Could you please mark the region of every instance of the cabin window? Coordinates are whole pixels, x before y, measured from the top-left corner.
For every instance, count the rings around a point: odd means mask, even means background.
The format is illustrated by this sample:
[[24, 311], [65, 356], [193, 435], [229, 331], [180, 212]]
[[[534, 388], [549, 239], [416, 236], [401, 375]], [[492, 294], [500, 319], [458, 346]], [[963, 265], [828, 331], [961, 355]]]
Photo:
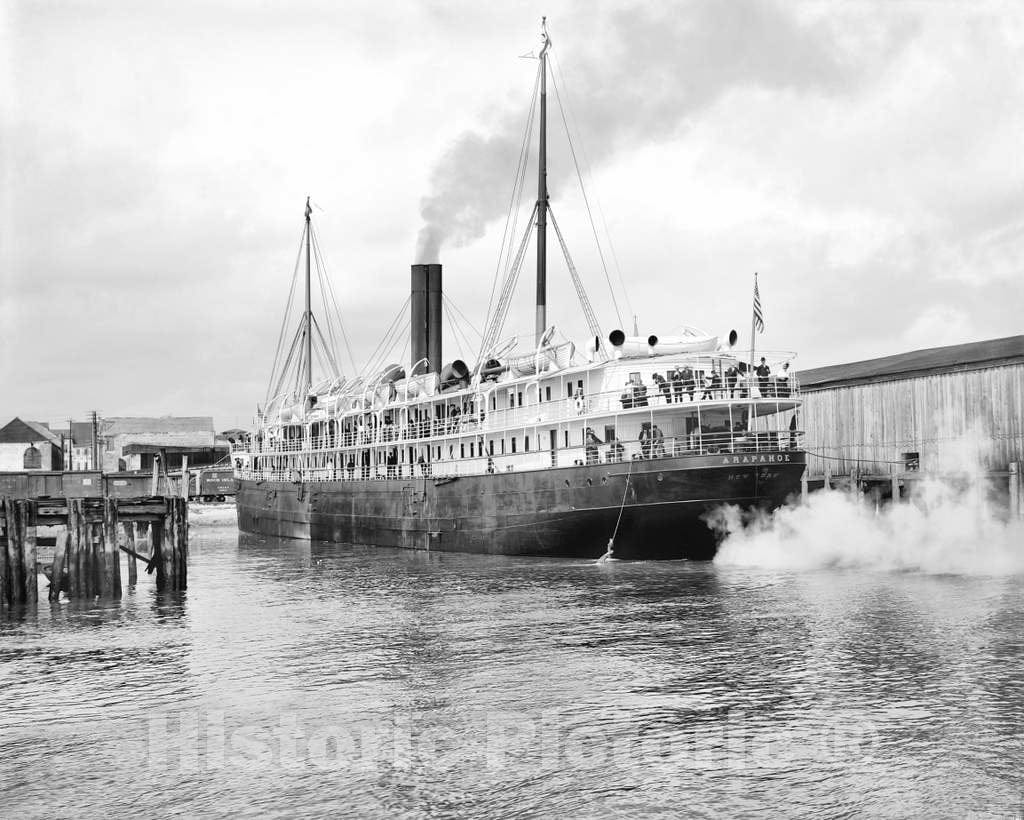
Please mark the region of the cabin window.
[[505, 453], [505, 447], [506, 447], [504, 438], [501, 439], [500, 450], [501, 454], [504, 455]]
[[573, 386], [571, 382], [566, 383], [567, 398], [571, 399], [573, 395]]
[[496, 410], [496, 395], [492, 394], [491, 399], [491, 408], [492, 410]]
[[615, 440], [616, 429], [614, 425], [606, 425], [604, 429], [604, 442], [610, 442]]
[[464, 444], [460, 444], [460, 458], [465, 458], [465, 446]]
[[[565, 448], [569, 448], [570, 444], [569, 440], [570, 434], [568, 430], [567, 429], [564, 433]], [[571, 390], [571, 386], [570, 384], [570, 388]]]
[[23, 458], [23, 469], [41, 469], [41, 451], [34, 446], [34, 444], [32, 444], [24, 451]]
[[530, 449], [530, 438], [528, 435], [524, 437], [524, 451], [529, 451]]
[[511, 408], [515, 407], [515, 393], [511, 388], [508, 392], [508, 402], [507, 407]]
[[551, 387], [546, 385], [545, 390], [545, 400], [550, 402], [551, 400], [552, 393], [551, 392]]
[[518, 392], [518, 406], [521, 407], [523, 406], [523, 394], [520, 390], [520, 392]]
[[511, 451], [512, 453], [516, 453], [517, 449], [517, 442], [516, 437], [512, 437], [511, 442]]
[[494, 441], [493, 439], [488, 442], [488, 449], [489, 455], [493, 456], [494, 454]]

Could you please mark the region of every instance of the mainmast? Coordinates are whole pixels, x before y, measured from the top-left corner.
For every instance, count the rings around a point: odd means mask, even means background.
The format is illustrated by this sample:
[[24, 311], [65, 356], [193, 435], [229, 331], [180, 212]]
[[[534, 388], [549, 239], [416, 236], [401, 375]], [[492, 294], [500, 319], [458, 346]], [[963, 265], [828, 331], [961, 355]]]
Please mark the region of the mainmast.
[[312, 385], [312, 324], [311, 301], [311, 211], [310, 198], [307, 197], [305, 213], [306, 229], [305, 233], [306, 243], [305, 297], [305, 352], [304, 397], [308, 395]]
[[537, 256], [536, 319], [536, 335], [535, 344], [539, 347], [546, 328], [546, 226], [549, 201], [547, 188], [546, 169], [546, 55], [551, 43], [546, 28], [546, 16], [542, 20], [542, 35], [543, 45], [540, 55], [540, 99], [538, 175], [537, 222]]

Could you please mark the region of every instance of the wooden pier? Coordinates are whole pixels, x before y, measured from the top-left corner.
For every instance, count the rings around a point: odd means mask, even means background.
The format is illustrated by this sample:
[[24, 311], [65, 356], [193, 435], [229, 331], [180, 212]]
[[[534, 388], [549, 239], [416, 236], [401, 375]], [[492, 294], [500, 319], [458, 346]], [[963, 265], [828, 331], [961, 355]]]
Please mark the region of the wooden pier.
[[[122, 598], [121, 551], [127, 554], [128, 586], [137, 584], [138, 562], [142, 560], [146, 572], [155, 573], [157, 590], [166, 591], [186, 590], [188, 571], [188, 500], [177, 496], [127, 496], [129, 482], [110, 476], [99, 476], [96, 484], [85, 485], [96, 494], [76, 496], [29, 496], [3, 493], [13, 481], [0, 482], [0, 604], [4, 609], [36, 604], [38, 596], [38, 574], [46, 569], [38, 559], [41, 528], [57, 528], [57, 536], [48, 538], [53, 545], [53, 560], [50, 566], [49, 601], [58, 601], [62, 592], [67, 599]], [[81, 476], [70, 475], [69, 486], [81, 486]], [[121, 492], [105, 493], [108, 486]]]

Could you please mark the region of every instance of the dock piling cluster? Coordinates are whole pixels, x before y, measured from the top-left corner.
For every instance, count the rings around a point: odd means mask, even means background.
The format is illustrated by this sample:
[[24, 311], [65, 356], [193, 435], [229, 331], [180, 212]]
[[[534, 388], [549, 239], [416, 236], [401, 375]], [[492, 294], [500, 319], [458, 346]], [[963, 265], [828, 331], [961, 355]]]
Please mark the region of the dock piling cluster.
[[[36, 605], [38, 597], [38, 574], [49, 570], [50, 584], [48, 600], [58, 602], [62, 593], [69, 599], [120, 599], [122, 595], [121, 551], [128, 555], [128, 585], [133, 588], [138, 582], [138, 560], [142, 560], [148, 573], [156, 572], [156, 589], [163, 591], [181, 591], [187, 588], [188, 538], [188, 504], [185, 498], [172, 496], [139, 499], [97, 498], [44, 498], [34, 499], [0, 498], [0, 604], [5, 608]], [[54, 540], [52, 564], [45, 566], [38, 559], [39, 527], [63, 527]], [[143, 542], [148, 542], [148, 555], [139, 551]]]

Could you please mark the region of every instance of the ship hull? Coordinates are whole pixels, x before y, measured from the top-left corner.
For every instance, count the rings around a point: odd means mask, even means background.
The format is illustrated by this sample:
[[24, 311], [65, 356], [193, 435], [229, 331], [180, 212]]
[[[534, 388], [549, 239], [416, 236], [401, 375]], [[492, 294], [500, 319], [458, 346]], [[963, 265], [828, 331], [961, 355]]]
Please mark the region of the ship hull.
[[614, 556], [623, 559], [713, 558], [717, 538], [705, 521], [708, 512], [725, 504], [773, 509], [797, 492], [804, 467], [804, 453], [796, 451], [681, 457], [460, 477], [423, 477], [389, 480], [294, 482], [239, 480], [236, 502], [240, 531], [278, 537], [412, 549], [506, 555], [593, 558], [601, 556], [614, 535]]

